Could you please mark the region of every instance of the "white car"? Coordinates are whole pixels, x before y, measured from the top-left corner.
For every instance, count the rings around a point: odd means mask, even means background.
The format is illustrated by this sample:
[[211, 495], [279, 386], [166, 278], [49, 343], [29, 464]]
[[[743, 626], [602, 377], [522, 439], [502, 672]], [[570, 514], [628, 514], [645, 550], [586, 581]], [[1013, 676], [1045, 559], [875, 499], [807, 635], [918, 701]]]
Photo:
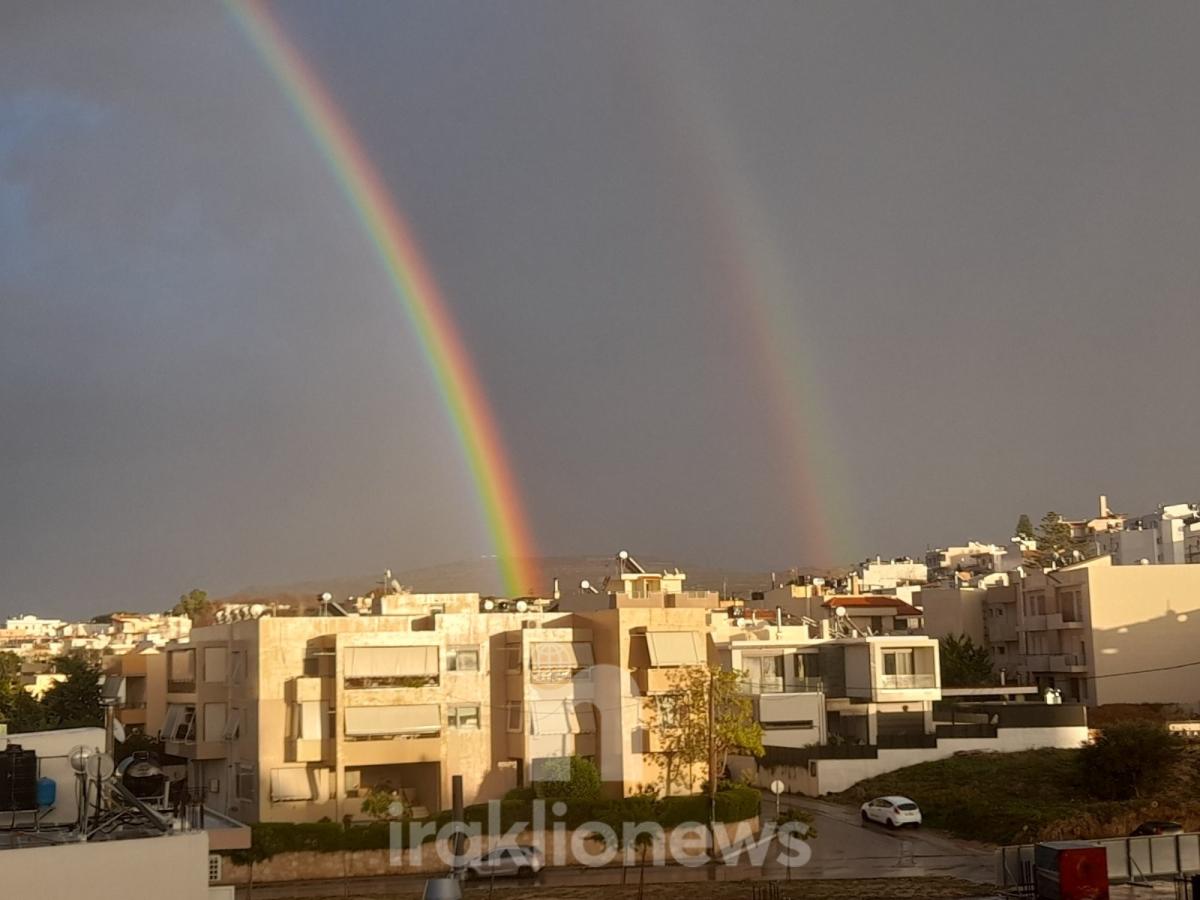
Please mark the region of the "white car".
[[465, 869], [468, 878], [490, 878], [494, 876], [527, 876], [535, 874], [544, 867], [544, 861], [540, 850], [534, 847], [521, 845], [514, 845], [497, 848], [468, 862]]
[[922, 823], [922, 816], [917, 804], [907, 797], [901, 796], [887, 796], [874, 799], [863, 804], [860, 810], [863, 823], [874, 821], [892, 828], [907, 826], [919, 827]]

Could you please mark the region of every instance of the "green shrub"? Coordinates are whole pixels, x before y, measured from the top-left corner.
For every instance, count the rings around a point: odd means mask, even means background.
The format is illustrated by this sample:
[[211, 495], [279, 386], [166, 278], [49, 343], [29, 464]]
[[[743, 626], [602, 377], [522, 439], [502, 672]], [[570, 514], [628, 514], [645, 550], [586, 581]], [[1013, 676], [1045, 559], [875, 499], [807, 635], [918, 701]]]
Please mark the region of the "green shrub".
[[1128, 800], [1142, 796], [1147, 788], [1161, 785], [1182, 756], [1182, 740], [1159, 722], [1131, 720], [1114, 724], [1104, 729], [1092, 743], [1082, 748], [1079, 760], [1085, 783], [1097, 798], [1103, 800]]
[[535, 795], [541, 799], [592, 800], [599, 798], [601, 794], [601, 779], [597, 766], [590, 760], [580, 756], [560, 759], [546, 759], [540, 761], [545, 773], [558, 776], [552, 780], [541, 779], [534, 783]]

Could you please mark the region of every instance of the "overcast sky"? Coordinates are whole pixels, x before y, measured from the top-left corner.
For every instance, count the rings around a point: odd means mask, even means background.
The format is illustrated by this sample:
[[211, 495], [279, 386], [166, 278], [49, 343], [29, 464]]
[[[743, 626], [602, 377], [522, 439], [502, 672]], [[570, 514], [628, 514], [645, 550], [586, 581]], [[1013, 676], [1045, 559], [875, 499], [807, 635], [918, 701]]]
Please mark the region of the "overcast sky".
[[[712, 565], [772, 568], [923, 551], [928, 544], [1008, 537], [1020, 512], [1086, 514], [1102, 490], [1124, 512], [1196, 498], [1200, 421], [1193, 398], [1200, 301], [1200, 6], [1193, 3], [718, 3], [286, 3], [277, 16], [353, 123], [428, 255], [493, 402], [541, 549], [551, 555], [631, 550]], [[0, 615], [162, 607], [194, 584], [213, 591], [477, 557], [491, 551], [454, 437], [414, 338], [360, 228], [301, 123], [220, 4], [89, 2], [0, 5]]]

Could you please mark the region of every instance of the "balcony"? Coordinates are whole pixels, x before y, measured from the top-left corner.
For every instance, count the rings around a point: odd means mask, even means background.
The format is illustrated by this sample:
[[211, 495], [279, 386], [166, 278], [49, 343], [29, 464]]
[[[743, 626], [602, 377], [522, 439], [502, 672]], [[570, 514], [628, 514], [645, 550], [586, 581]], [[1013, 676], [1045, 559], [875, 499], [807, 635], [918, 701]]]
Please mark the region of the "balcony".
[[343, 765], [350, 766], [421, 762], [440, 762], [442, 758], [442, 742], [439, 735], [408, 736], [389, 739], [359, 740], [346, 740], [339, 745], [338, 751]]
[[1047, 624], [1046, 625], [1047, 615], [1028, 615], [1019, 623], [1017, 627], [1019, 631], [1042, 631], [1046, 630]]
[[765, 679], [759, 680], [743, 679], [739, 681], [739, 689], [741, 693], [753, 696], [765, 694], [820, 693], [824, 691], [823, 679], [816, 677], [811, 678], [777, 679]]
[[1087, 671], [1087, 663], [1084, 656], [1077, 654], [1060, 654], [1058, 655], [1051, 655], [1048, 660], [1048, 670], [1056, 672], [1068, 672], [1070, 673]]
[[167, 754], [178, 756], [191, 760], [224, 759], [227, 755], [227, 745], [222, 741], [172, 741], [168, 740], [165, 744]]
[[935, 674], [883, 674], [879, 676], [879, 690], [898, 690], [931, 689], [938, 687]]

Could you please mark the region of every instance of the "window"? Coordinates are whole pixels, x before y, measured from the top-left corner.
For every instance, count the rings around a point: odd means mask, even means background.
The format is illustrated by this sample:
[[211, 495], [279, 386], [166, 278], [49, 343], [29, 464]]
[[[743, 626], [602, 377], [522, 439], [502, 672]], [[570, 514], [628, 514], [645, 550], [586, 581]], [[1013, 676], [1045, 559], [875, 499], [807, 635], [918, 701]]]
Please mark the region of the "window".
[[203, 648], [204, 658], [204, 666], [203, 679], [205, 683], [224, 683], [226, 679], [226, 647], [216, 646]]
[[307, 768], [279, 768], [271, 770], [271, 801], [306, 801], [314, 799], [315, 791]]
[[195, 649], [168, 651], [168, 691], [177, 691], [184, 692], [194, 690], [195, 684]]
[[215, 742], [223, 740], [226, 724], [226, 703], [205, 703], [203, 707], [203, 729], [202, 733], [204, 742]]
[[885, 675], [911, 675], [915, 673], [914, 660], [914, 654], [912, 650], [883, 651], [883, 666]]
[[345, 687], [351, 689], [395, 687], [418, 687], [438, 684], [438, 652], [436, 647], [429, 645], [400, 647], [346, 647], [344, 653], [344, 669]]
[[479, 650], [475, 647], [456, 647], [447, 649], [446, 666], [447, 671], [464, 672], [479, 672]]
[[762, 727], [766, 730], [810, 730], [814, 728], [814, 720], [794, 720], [788, 721], [762, 722]]
[[222, 739], [228, 741], [232, 741], [238, 739], [240, 735], [240, 729], [242, 710], [235, 708], [229, 712], [226, 719]]
[[254, 764], [238, 764], [236, 775], [236, 795], [239, 800], [253, 801], [257, 800], [257, 780]]
[[507, 731], [510, 733], [521, 733], [523, 730], [523, 719], [522, 704], [519, 702], [512, 702], [508, 705], [507, 716]]
[[167, 711], [162, 731], [163, 739], [167, 741], [180, 742], [188, 742], [194, 740], [195, 718], [195, 706], [176, 704], [168, 704]]
[[245, 671], [246, 653], [242, 650], [234, 650], [231, 654], [230, 677], [230, 683], [234, 685], [241, 685], [245, 677]]
[[475, 705], [471, 706], [457, 706], [449, 708], [449, 728], [461, 730], [478, 730], [480, 726], [480, 706]]
[[344, 710], [346, 738], [364, 739], [399, 736], [436, 735], [441, 731], [440, 708], [435, 704], [348, 707]]

